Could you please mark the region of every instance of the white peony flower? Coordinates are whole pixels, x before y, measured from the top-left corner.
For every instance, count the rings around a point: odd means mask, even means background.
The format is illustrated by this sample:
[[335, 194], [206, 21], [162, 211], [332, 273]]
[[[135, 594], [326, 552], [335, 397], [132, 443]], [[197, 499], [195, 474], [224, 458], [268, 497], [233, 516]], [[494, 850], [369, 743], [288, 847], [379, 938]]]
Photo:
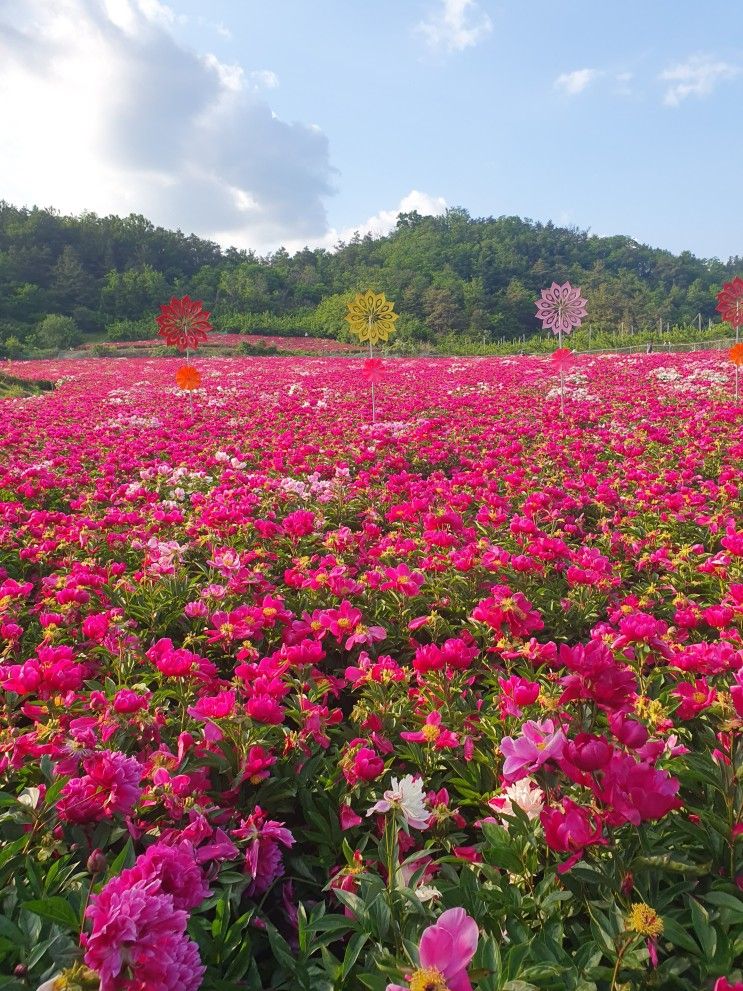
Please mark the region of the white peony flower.
[[422, 779], [407, 775], [399, 780], [394, 776], [391, 780], [391, 788], [383, 793], [383, 797], [367, 812], [367, 816], [377, 813], [385, 813], [393, 809], [399, 809], [406, 821], [407, 825], [421, 830], [427, 827], [430, 814], [425, 805], [425, 799]]

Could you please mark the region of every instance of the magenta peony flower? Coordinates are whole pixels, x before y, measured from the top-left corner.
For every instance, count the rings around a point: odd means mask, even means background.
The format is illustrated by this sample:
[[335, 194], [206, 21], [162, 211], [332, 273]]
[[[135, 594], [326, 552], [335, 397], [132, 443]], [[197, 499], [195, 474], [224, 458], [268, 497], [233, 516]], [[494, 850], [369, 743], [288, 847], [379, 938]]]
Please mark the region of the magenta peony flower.
[[596, 797], [608, 807], [607, 822], [616, 826], [628, 823], [638, 826], [642, 821], [660, 819], [672, 810], [682, 806], [682, 802], [676, 798], [681, 783], [666, 771], [658, 770], [645, 762], [638, 762], [628, 754], [615, 752], [610, 761], [604, 769], [601, 784], [595, 787]]
[[444, 749], [458, 746], [459, 741], [457, 735], [441, 725], [442, 719], [441, 714], [437, 709], [428, 714], [424, 723], [420, 730], [413, 732], [404, 731], [400, 733], [401, 739], [410, 742], [432, 745], [437, 749]]
[[137, 882], [155, 880], [159, 882], [159, 893], [171, 896], [176, 909], [192, 910], [211, 894], [200, 867], [197, 863], [195, 849], [190, 842], [184, 841], [174, 845], [156, 843], [137, 859], [133, 867], [122, 872], [119, 876], [123, 885], [131, 886]]
[[205, 969], [201, 964], [197, 945], [185, 936], [187, 916], [185, 911], [176, 909], [171, 896], [159, 893], [158, 879], [137, 881], [131, 887], [119, 876], [110, 881], [99, 894], [92, 897], [86, 915], [92, 921], [92, 930], [86, 945], [85, 964], [100, 974], [101, 991], [198, 991]]
[[543, 629], [544, 623], [539, 613], [521, 592], [514, 592], [506, 586], [497, 585], [490, 588], [491, 597], [478, 603], [472, 613], [472, 618], [489, 626], [498, 633], [505, 632], [518, 637], [526, 637], [533, 632]]
[[247, 840], [244, 870], [253, 880], [246, 892], [251, 895], [261, 895], [284, 873], [281, 846], [289, 848], [295, 843], [293, 835], [281, 822], [266, 819], [266, 815], [260, 807], [256, 806], [253, 813], [245, 820], [241, 821], [240, 827], [231, 832], [238, 839]]
[[72, 823], [97, 822], [116, 814], [127, 815], [132, 811], [141, 794], [142, 769], [138, 761], [119, 752], [101, 751], [89, 756], [83, 764], [86, 773], [83, 777], [71, 778], [63, 788], [57, 806], [59, 817]]
[[479, 937], [477, 923], [461, 908], [453, 908], [444, 912], [435, 924], [425, 929], [421, 937], [419, 948], [420, 968], [408, 978], [409, 990], [397, 984], [388, 984], [386, 991], [410, 991], [414, 988], [429, 988], [433, 991], [472, 991], [467, 969], [476, 951]]
[[546, 845], [555, 852], [572, 853], [568, 860], [558, 866], [558, 873], [565, 873], [582, 857], [584, 849], [590, 845], [606, 845], [608, 841], [603, 836], [602, 823], [593, 811], [578, 805], [568, 798], [564, 798], [561, 806], [545, 808], [540, 817], [544, 829]]

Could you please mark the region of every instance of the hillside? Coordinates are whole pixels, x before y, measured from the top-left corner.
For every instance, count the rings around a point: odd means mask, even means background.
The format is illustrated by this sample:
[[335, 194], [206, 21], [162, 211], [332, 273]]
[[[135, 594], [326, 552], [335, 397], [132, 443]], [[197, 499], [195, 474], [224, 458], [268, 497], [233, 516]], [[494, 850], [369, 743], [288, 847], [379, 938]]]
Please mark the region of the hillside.
[[591, 324], [597, 329], [682, 325], [715, 318], [715, 291], [740, 268], [741, 259], [707, 260], [641, 245], [626, 236], [600, 237], [572, 228], [561, 228], [515, 217], [473, 218], [463, 209], [452, 209], [440, 218], [401, 213], [396, 230], [384, 238], [358, 237], [332, 251], [306, 249], [292, 256], [282, 249], [266, 257], [234, 249], [223, 250], [211, 241], [153, 226], [145, 217], [63, 216], [51, 209], [21, 209], [0, 201], [0, 353], [13, 357], [31, 348], [59, 348], [87, 341], [140, 339], [153, 336], [152, 316], [171, 294], [188, 294], [203, 299], [219, 329], [251, 333], [346, 337], [343, 315], [348, 294], [368, 286], [384, 291], [398, 303], [400, 340], [435, 341], [447, 335], [482, 338], [516, 338], [535, 331], [534, 298], [545, 284], [568, 279], [582, 287], [588, 299]]

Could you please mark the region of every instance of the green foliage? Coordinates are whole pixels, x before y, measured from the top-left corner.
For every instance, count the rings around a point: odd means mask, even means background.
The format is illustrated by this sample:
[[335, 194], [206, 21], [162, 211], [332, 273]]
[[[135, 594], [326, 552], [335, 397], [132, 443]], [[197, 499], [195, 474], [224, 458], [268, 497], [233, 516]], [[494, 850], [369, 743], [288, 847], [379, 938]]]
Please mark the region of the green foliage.
[[153, 318], [147, 319], [146, 317], [138, 320], [120, 319], [107, 324], [105, 329], [107, 341], [130, 341], [147, 340], [155, 337], [157, 333], [157, 325]]
[[36, 333], [40, 346], [48, 348], [62, 350], [72, 347], [79, 342], [80, 336], [78, 328], [74, 320], [70, 317], [58, 314], [48, 314], [37, 326]]
[[[383, 290], [412, 325], [408, 340], [451, 340], [454, 350], [479, 350], [499, 339], [510, 341], [535, 333], [534, 299], [547, 283], [569, 279], [583, 288], [595, 335], [653, 333], [653, 340], [665, 339], [669, 325], [689, 328], [694, 340], [703, 339], [696, 324], [716, 320], [715, 292], [740, 266], [740, 258], [703, 260], [641, 245], [627, 236], [603, 237], [513, 217], [471, 218], [465, 209], [453, 209], [439, 217], [423, 217], [416, 213], [400, 215], [396, 228], [387, 238], [357, 237], [331, 251], [307, 248], [291, 256], [283, 249], [261, 258], [252, 251], [221, 249], [213, 242], [156, 227], [142, 217], [62, 216], [51, 210], [20, 209], [0, 201], [0, 340], [15, 335], [19, 340], [48, 313], [72, 317], [85, 333], [126, 321], [150, 321], [169, 296], [188, 294], [203, 301], [217, 328], [253, 334], [330, 335], [346, 340], [345, 303], [359, 289]], [[9, 320], [21, 326], [3, 334], [2, 328]]]

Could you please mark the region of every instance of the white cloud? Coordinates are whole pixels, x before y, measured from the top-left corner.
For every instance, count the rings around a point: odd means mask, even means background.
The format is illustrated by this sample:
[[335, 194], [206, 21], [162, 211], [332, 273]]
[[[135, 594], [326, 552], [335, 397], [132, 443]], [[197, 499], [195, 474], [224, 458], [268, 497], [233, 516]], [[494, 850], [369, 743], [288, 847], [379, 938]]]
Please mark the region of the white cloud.
[[475, 45], [492, 31], [492, 22], [489, 16], [481, 10], [475, 0], [438, 0], [438, 6], [432, 11], [427, 19], [419, 23], [415, 29], [432, 51], [443, 53], [458, 52]]
[[668, 106], [678, 106], [682, 101], [690, 96], [702, 97], [710, 95], [721, 81], [733, 79], [741, 73], [740, 67], [707, 55], [698, 54], [690, 57], [684, 62], [669, 67], [660, 74], [659, 79], [669, 84], [666, 88], [663, 101]]
[[214, 55], [200, 55], [182, 46], [172, 35], [173, 12], [158, 0], [27, 0], [21, 7], [12, 0], [0, 0], [0, 128], [14, 139], [5, 144], [0, 162], [0, 189], [4, 198], [18, 204], [53, 205], [64, 211], [92, 210], [99, 213], [142, 213], [161, 225], [176, 227], [263, 250], [290, 238], [311, 239], [325, 236], [328, 229], [324, 200], [334, 191], [327, 139], [318, 126], [284, 122], [274, 115], [262, 92], [279, 84], [274, 72], [222, 64]]
[[363, 236], [370, 234], [376, 238], [390, 233], [395, 228], [399, 214], [416, 211], [420, 214], [437, 216], [445, 213], [448, 205], [444, 198], [431, 195], [418, 190], [413, 190], [403, 197], [395, 208], [380, 211], [361, 223], [340, 229], [331, 228], [323, 237], [310, 241], [292, 240], [285, 245], [289, 251], [297, 251], [308, 245], [312, 247], [320, 247], [329, 250], [333, 248], [340, 242], [348, 242], [357, 234]]
[[399, 214], [416, 211], [420, 214], [437, 216], [443, 214], [447, 208], [446, 200], [442, 197], [435, 197], [417, 190], [413, 190], [402, 198], [397, 207], [391, 210], [381, 210], [358, 227], [341, 232], [341, 239], [346, 239], [358, 231], [362, 236], [368, 233], [376, 237], [382, 236], [389, 233], [395, 228], [397, 220]]
[[601, 73], [598, 70], [591, 68], [584, 68], [561, 74], [557, 77], [554, 83], [554, 87], [571, 96], [577, 95], [584, 91]]

